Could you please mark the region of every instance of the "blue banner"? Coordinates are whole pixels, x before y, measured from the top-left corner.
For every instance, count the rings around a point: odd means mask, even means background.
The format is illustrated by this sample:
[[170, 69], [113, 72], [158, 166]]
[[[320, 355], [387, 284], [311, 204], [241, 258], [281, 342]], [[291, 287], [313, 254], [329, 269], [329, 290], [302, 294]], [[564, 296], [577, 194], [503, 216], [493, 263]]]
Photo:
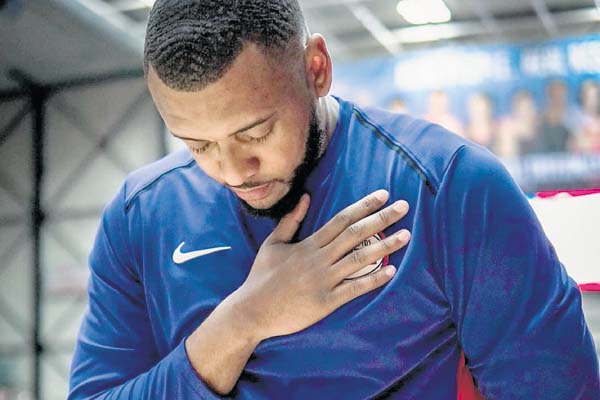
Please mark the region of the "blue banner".
[[[600, 34], [520, 45], [452, 46], [403, 53], [395, 57], [334, 66], [334, 93], [363, 105], [373, 105], [411, 114], [437, 123], [466, 138], [488, 147], [500, 157], [515, 165], [514, 159], [535, 155], [538, 170], [540, 157], [549, 159], [548, 166], [561, 154], [558, 160], [567, 158], [600, 155]], [[600, 177], [594, 174], [597, 179], [583, 183], [578, 179], [572, 180], [579, 185], [600, 185]], [[544, 190], [557, 188], [544, 184]]]

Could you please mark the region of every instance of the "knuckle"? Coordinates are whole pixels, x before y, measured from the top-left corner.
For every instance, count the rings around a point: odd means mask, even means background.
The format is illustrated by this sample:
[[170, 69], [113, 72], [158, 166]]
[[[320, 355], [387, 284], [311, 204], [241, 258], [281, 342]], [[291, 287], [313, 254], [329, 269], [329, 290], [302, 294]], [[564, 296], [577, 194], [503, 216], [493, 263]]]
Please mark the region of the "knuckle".
[[367, 210], [370, 210], [373, 205], [374, 201], [374, 199], [370, 197], [366, 197], [361, 201], [362, 207], [363, 208]]
[[361, 265], [365, 263], [366, 261], [366, 256], [363, 250], [357, 250], [352, 253], [351, 260], [352, 264], [357, 265]]
[[379, 271], [375, 271], [367, 275], [367, 276], [363, 277], [364, 281], [363, 284], [365, 288], [366, 291], [369, 291], [377, 287], [380, 280], [380, 275]]
[[388, 238], [386, 238], [386, 239], [380, 242], [384, 249], [387, 250], [392, 250], [394, 247], [391, 240]]
[[317, 293], [317, 300], [318, 304], [323, 305], [327, 305], [330, 303], [331, 299], [330, 292], [326, 290], [322, 290]]
[[312, 236], [310, 236], [295, 244], [299, 250], [304, 251], [302, 252], [309, 251], [317, 246], [315, 238]]
[[374, 273], [369, 276], [369, 286], [373, 289], [379, 286], [383, 283], [385, 282], [384, 275], [385, 274], [379, 273]]
[[360, 281], [355, 281], [350, 285], [349, 289], [351, 296], [355, 297], [356, 296], [360, 295], [362, 292], [363, 285], [362, 284]]
[[361, 223], [356, 223], [349, 226], [348, 231], [352, 236], [360, 236], [362, 233], [364, 229], [364, 225]]
[[345, 211], [336, 215], [335, 219], [337, 224], [342, 227], [345, 227], [351, 224], [351, 217], [349, 213], [350, 212]]
[[382, 211], [377, 214], [380, 220], [380, 222], [387, 226], [390, 222], [390, 216], [389, 212], [383, 211]]

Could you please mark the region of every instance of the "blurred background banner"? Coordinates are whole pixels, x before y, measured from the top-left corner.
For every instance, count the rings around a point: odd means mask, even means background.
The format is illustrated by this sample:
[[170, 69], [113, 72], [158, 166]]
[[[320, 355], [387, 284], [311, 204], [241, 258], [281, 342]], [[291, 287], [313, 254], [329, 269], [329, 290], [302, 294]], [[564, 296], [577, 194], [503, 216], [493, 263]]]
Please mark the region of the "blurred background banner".
[[600, 34], [517, 45], [457, 46], [405, 52], [398, 56], [335, 66], [334, 92], [340, 96], [355, 100], [358, 104], [383, 107], [421, 117], [441, 125], [453, 132], [487, 147], [504, 160], [515, 177], [526, 191], [595, 187], [600, 186]]

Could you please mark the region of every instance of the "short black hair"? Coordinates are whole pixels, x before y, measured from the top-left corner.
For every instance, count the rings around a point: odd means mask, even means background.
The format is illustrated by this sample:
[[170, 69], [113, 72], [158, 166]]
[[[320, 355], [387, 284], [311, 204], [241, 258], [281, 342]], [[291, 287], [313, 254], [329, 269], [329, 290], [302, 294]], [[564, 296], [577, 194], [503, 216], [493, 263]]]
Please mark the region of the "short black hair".
[[295, 38], [300, 43], [304, 33], [304, 20], [298, 0], [157, 0], [150, 13], [147, 27], [144, 54], [144, 69], [147, 74], [150, 65], [154, 69], [161, 81], [174, 90], [185, 91], [197, 91], [220, 79], [227, 71], [247, 43], [253, 43], [268, 54], [282, 56]]

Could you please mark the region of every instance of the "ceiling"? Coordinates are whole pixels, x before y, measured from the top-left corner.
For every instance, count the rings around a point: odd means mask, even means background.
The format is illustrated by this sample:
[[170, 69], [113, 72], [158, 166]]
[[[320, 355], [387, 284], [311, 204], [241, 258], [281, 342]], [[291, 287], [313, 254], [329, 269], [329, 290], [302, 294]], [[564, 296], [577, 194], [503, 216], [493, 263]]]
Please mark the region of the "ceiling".
[[[301, 0], [310, 30], [324, 34], [335, 62], [343, 62], [372, 57], [383, 57], [403, 51], [452, 43], [490, 43], [517, 42], [600, 32], [600, 0], [445, 0], [453, 17], [449, 23], [416, 26], [409, 24], [395, 11], [397, 0]], [[151, 0], [2, 0], [7, 4], [0, 12], [0, 89], [16, 87], [15, 81], [7, 72], [12, 69], [19, 69], [36, 81], [49, 82], [123, 69], [139, 68], [140, 64], [145, 24]]]

